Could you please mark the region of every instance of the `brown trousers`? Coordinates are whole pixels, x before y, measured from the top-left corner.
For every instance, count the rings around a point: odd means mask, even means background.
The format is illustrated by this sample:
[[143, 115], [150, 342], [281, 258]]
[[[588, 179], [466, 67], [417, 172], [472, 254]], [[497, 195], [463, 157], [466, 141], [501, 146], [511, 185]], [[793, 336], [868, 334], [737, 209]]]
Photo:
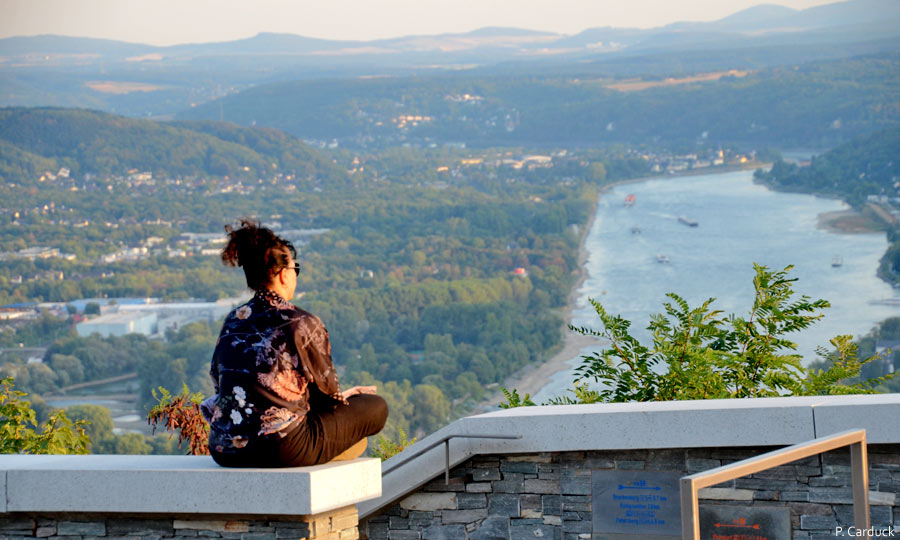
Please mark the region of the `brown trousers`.
[[[347, 405], [339, 405], [333, 410], [319, 411], [311, 410], [301, 422], [289, 431], [285, 437], [271, 436], [268, 442], [257, 445], [250, 444], [246, 452], [236, 455], [212, 453], [213, 459], [220, 465], [228, 467], [281, 467], [306, 466], [326, 463], [362, 439], [377, 433], [383, 428], [388, 416], [388, 408], [384, 399], [376, 395], [361, 394], [350, 397]], [[255, 451], [250, 448], [256, 446]]]

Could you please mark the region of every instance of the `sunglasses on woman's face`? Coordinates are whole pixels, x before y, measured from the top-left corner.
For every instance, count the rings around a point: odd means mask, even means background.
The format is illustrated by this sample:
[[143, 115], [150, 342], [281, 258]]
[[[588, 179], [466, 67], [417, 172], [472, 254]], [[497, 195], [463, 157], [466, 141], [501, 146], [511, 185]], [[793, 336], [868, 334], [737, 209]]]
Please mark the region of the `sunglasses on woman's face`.
[[299, 276], [300, 266], [298, 265], [294, 265], [296, 266], [286, 266], [285, 269], [290, 269], [294, 270], [296, 275]]

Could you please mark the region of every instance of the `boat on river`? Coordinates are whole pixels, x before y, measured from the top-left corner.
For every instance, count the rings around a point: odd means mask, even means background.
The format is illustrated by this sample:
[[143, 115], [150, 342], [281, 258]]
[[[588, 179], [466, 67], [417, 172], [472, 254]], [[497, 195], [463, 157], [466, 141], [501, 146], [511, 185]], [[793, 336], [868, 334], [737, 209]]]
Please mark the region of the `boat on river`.
[[657, 257], [657, 262], [661, 264], [669, 263], [670, 261], [669, 257], [666, 255], [662, 254], [658, 254]]
[[624, 201], [625, 206], [633, 206], [635, 202], [635, 195], [633, 194], [628, 194], [625, 199], [625, 203]]
[[679, 216], [678, 221], [690, 227], [698, 227], [698, 222], [689, 218], [685, 216]]
[[835, 255], [832, 259], [831, 267], [841, 267], [843, 264], [843, 257], [840, 255]]

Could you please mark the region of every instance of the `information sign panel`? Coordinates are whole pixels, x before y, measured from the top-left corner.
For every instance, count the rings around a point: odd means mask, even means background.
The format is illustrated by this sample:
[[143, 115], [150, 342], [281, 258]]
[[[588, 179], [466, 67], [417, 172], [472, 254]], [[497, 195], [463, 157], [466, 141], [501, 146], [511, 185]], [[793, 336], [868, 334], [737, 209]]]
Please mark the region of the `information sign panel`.
[[631, 471], [597, 470], [592, 472], [592, 531], [594, 535], [603, 534], [624, 534], [644, 536], [679, 536], [681, 532], [679, 486], [680, 473]]
[[789, 507], [781, 507], [737, 506], [717, 505], [701, 505], [699, 509], [700, 519], [701, 540], [791, 540], [792, 536]]

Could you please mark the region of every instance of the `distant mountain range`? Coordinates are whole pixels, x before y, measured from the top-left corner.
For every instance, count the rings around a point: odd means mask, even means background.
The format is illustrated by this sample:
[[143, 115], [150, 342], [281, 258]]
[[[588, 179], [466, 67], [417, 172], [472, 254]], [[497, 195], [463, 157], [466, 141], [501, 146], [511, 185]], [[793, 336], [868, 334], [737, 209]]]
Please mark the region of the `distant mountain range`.
[[462, 56], [475, 60], [484, 60], [487, 53], [493, 61], [524, 56], [545, 56], [549, 54], [591, 54], [664, 48], [692, 47], [700, 43], [713, 47], [739, 40], [761, 46], [773, 40], [780, 43], [786, 35], [796, 39], [807, 33], [822, 34], [823, 29], [833, 33], [832, 40], [870, 40], [897, 37], [900, 33], [900, 3], [895, 0], [851, 0], [799, 10], [768, 4], [750, 8], [713, 22], [680, 22], [652, 29], [591, 28], [571, 36], [561, 34], [513, 28], [492, 27], [461, 34], [413, 36], [367, 41], [338, 41], [312, 38], [289, 34], [263, 33], [251, 38], [227, 42], [188, 44], [163, 47], [98, 39], [66, 37], [53, 35], [0, 39], [0, 55], [4, 66], [85, 65], [103, 61], [144, 62], [195, 62], [202, 58], [220, 58], [224, 56], [279, 55], [317, 57], [385, 57], [408, 54], [426, 54], [452, 58]]
[[[468, 33], [402, 37], [369, 41], [334, 41], [287, 34], [266, 33], [235, 41], [160, 47], [106, 40], [57, 36], [0, 38], [0, 106], [90, 108], [123, 115], [158, 119], [199, 118], [280, 127], [289, 118], [297, 118], [286, 131], [319, 140], [359, 132], [359, 125], [368, 121], [351, 104], [319, 92], [336, 87], [334, 81], [365, 81], [392, 77], [396, 83], [375, 86], [382, 92], [377, 110], [423, 103], [422, 97], [400, 97], [397, 88], [429, 88], [442, 104], [444, 87], [478, 87], [441, 81], [536, 78], [569, 81], [603, 79], [601, 89], [613, 79], [654, 80], [691, 77], [700, 74], [758, 70], [864, 56], [882, 57], [900, 51], [900, 0], [851, 0], [800, 10], [774, 5], [760, 5], [712, 22], [680, 22], [653, 29], [594, 27], [572, 36], [517, 28], [488, 27]], [[533, 106], [504, 99], [505, 105], [490, 103], [502, 117], [484, 119], [494, 127], [504, 125], [506, 116]], [[306, 81], [315, 85], [300, 85], [308, 102], [291, 102], [282, 85]], [[277, 94], [278, 105], [248, 105], [248, 98]], [[546, 99], [555, 101], [565, 97], [555, 89]], [[341, 98], [355, 93], [340, 83]], [[559, 86], [540, 83], [543, 93]], [[247, 100], [238, 97], [249, 90]]]

